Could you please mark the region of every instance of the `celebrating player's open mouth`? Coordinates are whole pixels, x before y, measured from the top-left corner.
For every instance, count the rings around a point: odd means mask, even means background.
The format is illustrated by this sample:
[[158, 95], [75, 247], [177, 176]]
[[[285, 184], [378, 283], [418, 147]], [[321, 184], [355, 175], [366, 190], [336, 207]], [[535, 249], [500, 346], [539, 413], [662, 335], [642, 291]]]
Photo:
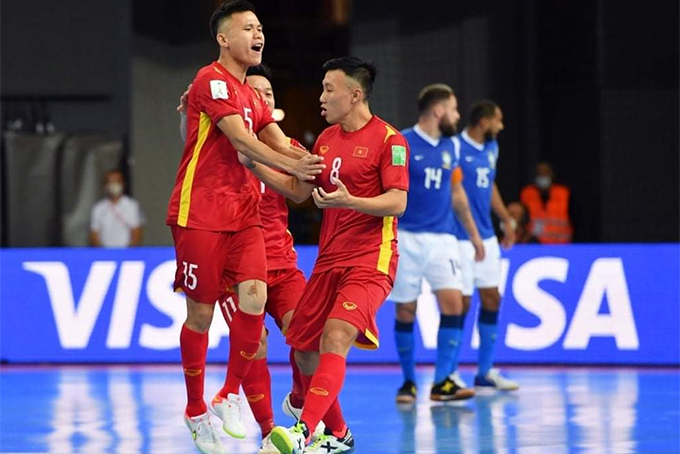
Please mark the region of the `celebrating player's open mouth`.
[[251, 50], [259, 54], [260, 53], [262, 52], [264, 45], [264, 43], [262, 42], [258, 42], [251, 46]]

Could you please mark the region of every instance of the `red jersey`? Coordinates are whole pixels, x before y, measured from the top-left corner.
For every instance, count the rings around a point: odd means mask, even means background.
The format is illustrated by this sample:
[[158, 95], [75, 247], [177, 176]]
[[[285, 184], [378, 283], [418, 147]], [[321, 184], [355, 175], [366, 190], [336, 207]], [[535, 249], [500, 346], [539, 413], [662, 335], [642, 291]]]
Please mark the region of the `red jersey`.
[[236, 150], [216, 124], [223, 118], [235, 114], [242, 116], [246, 127], [256, 133], [274, 121], [266, 105], [255, 89], [235, 78], [219, 62], [214, 62], [198, 71], [189, 94], [187, 114], [187, 139], [177, 174], [176, 182], [171, 195], [166, 223], [194, 229], [217, 231], [238, 231], [250, 226], [261, 224], [258, 206], [260, 196], [256, 188], [250, 182], [249, 172], [239, 163]]
[[[344, 132], [339, 125], [332, 126], [323, 131], [314, 145], [313, 153], [324, 157], [325, 169], [313, 182], [328, 192], [334, 192], [338, 187], [331, 182], [331, 177], [339, 177], [353, 196], [362, 197], [376, 197], [393, 188], [407, 190], [409, 185], [408, 164], [408, 145], [401, 133], [376, 115], [362, 129], [352, 132]], [[396, 271], [397, 255], [397, 219], [392, 216], [377, 217], [349, 209], [332, 208], [323, 210], [323, 219], [321, 228], [318, 257], [313, 272], [321, 272], [338, 267], [365, 267], [376, 269], [393, 278]]]
[[[257, 185], [261, 193], [262, 197], [260, 204], [260, 213], [262, 218], [264, 239], [267, 256], [267, 266], [268, 270], [275, 270], [293, 268], [297, 268], [297, 254], [294, 248], [293, 238], [288, 228], [288, 216], [289, 212], [285, 197], [268, 187], [263, 183], [256, 179]], [[296, 140], [289, 137], [289, 142], [300, 148], [305, 148]]]

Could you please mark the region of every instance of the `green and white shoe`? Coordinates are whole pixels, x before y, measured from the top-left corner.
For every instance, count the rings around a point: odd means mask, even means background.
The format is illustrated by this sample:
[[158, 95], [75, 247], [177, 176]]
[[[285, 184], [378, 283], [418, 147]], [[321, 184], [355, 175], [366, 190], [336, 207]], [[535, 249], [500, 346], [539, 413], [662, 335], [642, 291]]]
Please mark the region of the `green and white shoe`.
[[306, 454], [334, 454], [345, 453], [347, 454], [355, 452], [355, 446], [353, 437], [348, 427], [344, 436], [340, 438], [334, 436], [330, 430], [326, 429], [323, 435], [322, 435], [303, 452]]

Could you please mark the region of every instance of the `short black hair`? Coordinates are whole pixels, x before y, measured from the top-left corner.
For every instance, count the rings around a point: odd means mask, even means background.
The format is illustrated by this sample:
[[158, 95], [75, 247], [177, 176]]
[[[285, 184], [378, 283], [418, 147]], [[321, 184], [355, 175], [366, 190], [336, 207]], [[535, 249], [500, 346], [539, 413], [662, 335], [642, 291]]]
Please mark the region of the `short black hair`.
[[261, 65], [253, 66], [249, 67], [247, 70], [246, 76], [261, 76], [267, 79], [272, 84], [272, 71], [270, 67], [264, 63], [259, 64]]
[[420, 91], [417, 102], [418, 110], [420, 114], [422, 114], [439, 102], [447, 100], [452, 96], [454, 96], [454, 91], [450, 86], [442, 83], [438, 83], [436, 84], [432, 84], [425, 87]]
[[256, 12], [253, 4], [246, 0], [226, 0], [213, 12], [209, 22], [212, 39], [216, 39], [219, 28], [223, 21], [225, 20], [235, 13], [250, 11], [254, 13]]
[[470, 110], [470, 125], [474, 126], [478, 125], [482, 118], [490, 118], [494, 116], [496, 112], [496, 109], [500, 109], [499, 108], [498, 104], [490, 100], [481, 100], [474, 103]]
[[365, 100], [369, 100], [373, 90], [373, 86], [378, 72], [376, 67], [371, 63], [358, 57], [350, 56], [346, 56], [329, 60], [323, 64], [322, 68], [326, 72], [334, 70], [339, 70], [359, 83], [363, 89]]

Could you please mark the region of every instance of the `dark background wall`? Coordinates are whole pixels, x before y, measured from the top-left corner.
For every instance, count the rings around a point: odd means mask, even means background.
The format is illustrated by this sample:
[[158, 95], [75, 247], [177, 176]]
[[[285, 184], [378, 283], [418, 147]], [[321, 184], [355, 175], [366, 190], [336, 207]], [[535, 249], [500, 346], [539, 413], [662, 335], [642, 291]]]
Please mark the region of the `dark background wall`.
[[[255, 1], [267, 36], [265, 59], [274, 69], [278, 105], [288, 112], [282, 126], [287, 133], [304, 141], [315, 136], [325, 126], [318, 114], [322, 62], [329, 58], [350, 52], [374, 60], [381, 69], [372, 106], [376, 113], [400, 128], [415, 122], [415, 97], [424, 84], [443, 81], [456, 88], [465, 124], [469, 105], [478, 98], [493, 98], [504, 108], [507, 129], [502, 133], [498, 183], [507, 202], [517, 198], [521, 187], [532, 179], [534, 163], [543, 158], [555, 163], [559, 181], [573, 187], [577, 241], [679, 241], [678, 60], [678, 1], [659, 0], [533, 0], [389, 2], [334, 0]], [[128, 140], [133, 193], [148, 214], [146, 244], [167, 244], [171, 241], [164, 223], [164, 213], [181, 149], [177, 134], [176, 100], [197, 69], [217, 56], [217, 49], [208, 36], [207, 22], [216, 0], [185, 2], [177, 0], [91, 2], [38, 0], [31, 2], [9, 1], [2, 4], [0, 92], [4, 108], [22, 98], [46, 101], [57, 129], [68, 133], [97, 130]]]
[[524, 0], [487, 2], [460, 2], [446, 6], [436, 0], [420, 0], [416, 9], [412, 3], [393, 5], [388, 9], [378, 2], [355, 2], [351, 32], [351, 51], [376, 61], [381, 71], [373, 109], [398, 127], [408, 127], [416, 121], [415, 99], [419, 90], [428, 83], [447, 82], [456, 89], [465, 125], [467, 109], [475, 99], [492, 98], [504, 109], [506, 129], [500, 136], [501, 157], [497, 182], [506, 200], [517, 200], [521, 186], [531, 181], [535, 164], [543, 158], [554, 163], [559, 181], [572, 187], [577, 241], [677, 241], [679, 236], [678, 139], [678, 2], [664, 0], [642, 1], [595, 0], [563, 1]]
[[44, 0], [32, 1], [10, 0], [2, 2], [1, 26], [0, 30], [1, 70], [0, 88], [3, 104], [28, 100], [43, 100], [60, 129], [70, 131], [107, 131], [126, 137], [130, 128], [130, 76], [132, 0], [118, 0], [114, 2], [69, 0], [49, 1]]

